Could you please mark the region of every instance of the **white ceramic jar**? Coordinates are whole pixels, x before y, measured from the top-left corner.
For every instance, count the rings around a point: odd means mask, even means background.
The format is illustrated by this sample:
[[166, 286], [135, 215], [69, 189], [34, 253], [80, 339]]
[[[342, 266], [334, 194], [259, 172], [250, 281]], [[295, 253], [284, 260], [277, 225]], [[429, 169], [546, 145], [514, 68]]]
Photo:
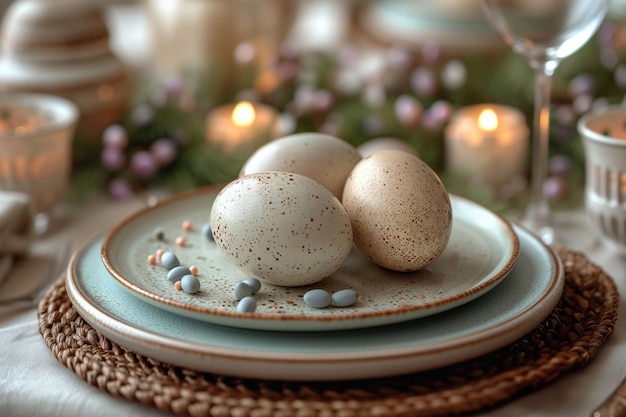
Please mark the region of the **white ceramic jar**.
[[7, 10], [2, 21], [0, 51], [0, 91], [25, 91], [57, 95], [68, 99], [77, 105], [81, 114], [78, 130], [96, 136], [108, 125], [120, 120], [127, 108], [130, 98], [130, 73], [119, 58], [112, 53], [109, 44], [109, 34], [102, 6], [91, 0], [16, 0]]

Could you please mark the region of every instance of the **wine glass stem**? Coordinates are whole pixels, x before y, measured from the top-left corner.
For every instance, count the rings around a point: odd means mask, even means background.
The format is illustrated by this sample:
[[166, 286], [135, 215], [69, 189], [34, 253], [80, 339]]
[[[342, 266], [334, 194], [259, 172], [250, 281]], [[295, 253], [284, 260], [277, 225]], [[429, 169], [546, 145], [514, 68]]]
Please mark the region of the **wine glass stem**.
[[523, 221], [525, 225], [538, 234], [548, 244], [552, 244], [554, 240], [554, 232], [551, 226], [550, 204], [543, 191], [544, 182], [547, 176], [549, 144], [549, 131], [551, 88], [552, 76], [556, 67], [554, 62], [531, 64], [535, 72], [535, 95], [533, 125], [533, 136], [531, 160], [531, 178], [529, 199]]

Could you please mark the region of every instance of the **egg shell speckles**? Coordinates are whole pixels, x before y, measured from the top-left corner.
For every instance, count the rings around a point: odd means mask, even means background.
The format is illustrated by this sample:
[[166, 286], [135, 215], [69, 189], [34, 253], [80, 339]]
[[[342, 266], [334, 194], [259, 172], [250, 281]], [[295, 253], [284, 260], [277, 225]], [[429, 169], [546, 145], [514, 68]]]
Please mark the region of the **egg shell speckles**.
[[376, 264], [395, 271], [416, 271], [433, 262], [445, 249], [451, 234], [452, 212], [449, 195], [435, 172], [425, 163], [416, 156], [397, 150], [385, 150], [374, 153], [357, 164], [346, 181], [342, 202], [351, 219], [356, 246]]
[[361, 157], [356, 148], [342, 139], [329, 135], [311, 132], [312, 133], [299, 133], [282, 137], [266, 144], [257, 150], [248, 159], [240, 172], [240, 176], [267, 171], [278, 171], [296, 173], [313, 179], [328, 188], [337, 198], [341, 199], [345, 182], [353, 167], [360, 161]]
[[332, 274], [344, 263], [352, 248], [352, 227], [347, 213], [337, 198], [326, 188], [310, 178], [297, 174], [282, 172], [266, 172], [244, 176], [228, 184], [216, 197], [211, 210], [210, 221], [215, 242], [225, 256], [243, 271], [271, 284], [283, 286], [299, 286], [315, 283]]

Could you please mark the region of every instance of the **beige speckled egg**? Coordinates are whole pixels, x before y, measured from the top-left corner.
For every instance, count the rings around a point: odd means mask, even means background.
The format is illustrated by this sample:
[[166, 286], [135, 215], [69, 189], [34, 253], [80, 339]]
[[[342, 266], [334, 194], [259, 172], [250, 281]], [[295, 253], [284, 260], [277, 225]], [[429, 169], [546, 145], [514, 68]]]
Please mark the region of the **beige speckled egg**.
[[383, 150], [370, 155], [357, 164], [346, 181], [342, 202], [350, 218], [357, 247], [375, 263], [385, 268], [397, 271], [415, 271], [424, 267], [434, 261], [444, 250], [450, 237], [452, 222], [452, 212], [449, 195], [435, 172], [425, 163], [417, 157], [406, 152], [398, 150]]
[[299, 133], [282, 137], [264, 145], [255, 151], [248, 159], [240, 172], [240, 176], [267, 171], [280, 171], [296, 173], [313, 179], [328, 188], [337, 198], [341, 199], [343, 188], [346, 180], [353, 167], [362, 159], [355, 147], [342, 139], [329, 135], [311, 132], [312, 133]]
[[335, 272], [347, 258], [352, 247], [352, 229], [348, 215], [338, 199], [326, 188], [314, 180], [298, 174], [283, 172], [265, 172], [244, 176], [226, 185], [215, 198], [211, 211], [210, 221], [216, 244], [226, 256], [243, 271], [271, 284], [283, 286], [298, 286], [311, 284], [319, 281]]

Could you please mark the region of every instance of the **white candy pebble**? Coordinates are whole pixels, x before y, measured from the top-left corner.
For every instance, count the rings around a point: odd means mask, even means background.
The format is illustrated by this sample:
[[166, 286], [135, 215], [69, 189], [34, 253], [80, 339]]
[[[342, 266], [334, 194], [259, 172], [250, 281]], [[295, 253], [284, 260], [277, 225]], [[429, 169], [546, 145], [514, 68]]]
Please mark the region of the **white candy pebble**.
[[313, 308], [317, 308], [321, 309], [329, 306], [331, 301], [331, 295], [326, 291], [322, 289], [313, 289], [315, 290], [310, 290], [305, 293], [303, 298], [306, 304]]
[[252, 313], [256, 311], [257, 304], [255, 299], [250, 296], [249, 296], [242, 298], [238, 303], [237, 308], [237, 312], [244, 313]]
[[357, 292], [351, 289], [345, 289], [336, 292], [332, 294], [331, 301], [331, 305], [338, 307], [346, 307], [354, 305], [356, 303], [358, 295]]
[[171, 252], [164, 252], [161, 257], [161, 264], [166, 268], [171, 270], [171, 269], [176, 267], [180, 265], [180, 261], [179, 260], [175, 254]]

